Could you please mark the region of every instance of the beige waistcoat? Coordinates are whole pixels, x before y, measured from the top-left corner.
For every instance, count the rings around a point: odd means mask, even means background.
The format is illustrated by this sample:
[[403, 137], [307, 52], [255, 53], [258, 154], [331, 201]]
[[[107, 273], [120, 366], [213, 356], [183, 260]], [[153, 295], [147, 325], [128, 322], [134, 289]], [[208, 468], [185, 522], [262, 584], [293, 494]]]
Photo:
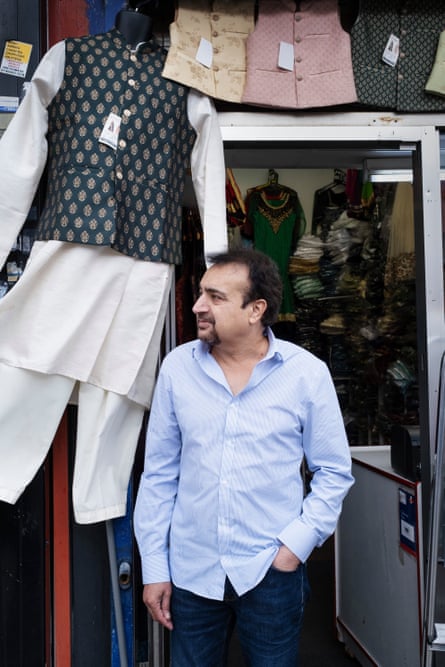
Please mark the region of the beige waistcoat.
[[[246, 38], [254, 30], [254, 3], [250, 0], [180, 0], [175, 20], [170, 26], [170, 46], [163, 72], [163, 76], [193, 88], [211, 97], [237, 103], [241, 101], [246, 75]], [[210, 66], [203, 64], [196, 58], [202, 38], [211, 44], [213, 55]]]

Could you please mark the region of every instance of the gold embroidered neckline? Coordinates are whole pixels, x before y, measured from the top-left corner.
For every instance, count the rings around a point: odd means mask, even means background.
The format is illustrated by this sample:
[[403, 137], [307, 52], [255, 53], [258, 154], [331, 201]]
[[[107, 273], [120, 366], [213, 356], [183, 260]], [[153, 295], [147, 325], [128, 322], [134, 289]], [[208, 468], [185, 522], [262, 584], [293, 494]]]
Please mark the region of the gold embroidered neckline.
[[279, 230], [282, 222], [288, 218], [293, 208], [290, 204], [290, 193], [286, 192], [284, 194], [282, 203], [276, 206], [272, 206], [266, 198], [264, 193], [260, 192], [261, 201], [258, 205], [258, 211], [269, 223], [275, 235]]
[[283, 196], [279, 198], [281, 202], [278, 206], [273, 206], [267, 198], [266, 193], [262, 192], [261, 191], [260, 196], [262, 200], [266, 205], [269, 208], [273, 210], [279, 210], [286, 206], [287, 205], [289, 201], [290, 195], [288, 192], [283, 193]]

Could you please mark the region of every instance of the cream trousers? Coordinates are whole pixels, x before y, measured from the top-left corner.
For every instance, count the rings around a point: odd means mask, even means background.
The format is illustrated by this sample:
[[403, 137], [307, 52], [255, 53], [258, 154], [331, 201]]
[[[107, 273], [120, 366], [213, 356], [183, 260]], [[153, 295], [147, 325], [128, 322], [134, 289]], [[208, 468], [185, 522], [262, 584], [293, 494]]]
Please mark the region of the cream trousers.
[[49, 375], [13, 367], [0, 363], [0, 499], [14, 504], [37, 472], [47, 455], [63, 413], [76, 386], [78, 399], [78, 418], [72, 494], [75, 520], [79, 523], [93, 523], [124, 515], [126, 511], [127, 490], [145, 408], [127, 398], [86, 383], [77, 383], [73, 379], [58, 375]]

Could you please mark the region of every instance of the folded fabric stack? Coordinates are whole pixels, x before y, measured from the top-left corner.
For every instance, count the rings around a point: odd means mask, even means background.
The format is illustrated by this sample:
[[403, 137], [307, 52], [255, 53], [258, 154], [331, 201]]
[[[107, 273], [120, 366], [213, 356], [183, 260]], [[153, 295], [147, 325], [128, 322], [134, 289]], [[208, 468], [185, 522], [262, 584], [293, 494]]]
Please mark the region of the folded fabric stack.
[[320, 323], [320, 331], [325, 334], [332, 335], [341, 335], [345, 333], [346, 326], [345, 325], [345, 321], [342, 313], [338, 312], [331, 315], [325, 319]]
[[316, 266], [324, 251], [324, 244], [320, 237], [309, 234], [305, 234], [299, 239], [297, 248], [289, 260], [296, 263], [304, 267], [306, 263], [311, 266]]
[[301, 300], [314, 299], [321, 297], [324, 293], [324, 288], [319, 276], [319, 261], [323, 254], [323, 242], [319, 237], [309, 234], [302, 236], [294, 253], [289, 259], [289, 266], [288, 268], [294, 293], [297, 299]]
[[332, 263], [336, 265], [343, 265], [348, 259], [352, 242], [351, 237], [347, 230], [343, 228], [338, 229], [331, 229], [326, 239], [325, 246], [326, 251]]

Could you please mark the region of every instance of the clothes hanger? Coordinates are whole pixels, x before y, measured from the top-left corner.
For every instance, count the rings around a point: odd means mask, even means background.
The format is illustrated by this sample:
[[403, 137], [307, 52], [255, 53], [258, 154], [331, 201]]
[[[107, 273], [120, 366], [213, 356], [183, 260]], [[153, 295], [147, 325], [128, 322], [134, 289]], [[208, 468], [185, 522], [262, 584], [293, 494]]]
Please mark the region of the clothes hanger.
[[280, 183], [279, 182], [279, 177], [278, 172], [274, 169], [268, 169], [268, 178], [267, 182], [261, 185], [248, 189], [248, 196], [254, 193], [263, 193], [267, 196], [274, 198], [282, 196], [284, 194], [295, 195], [297, 194], [294, 189]]
[[328, 184], [316, 190], [316, 194], [320, 194], [329, 190], [333, 189], [337, 189], [340, 187], [345, 187], [346, 179], [346, 173], [342, 170], [338, 169], [334, 169], [334, 179]]

